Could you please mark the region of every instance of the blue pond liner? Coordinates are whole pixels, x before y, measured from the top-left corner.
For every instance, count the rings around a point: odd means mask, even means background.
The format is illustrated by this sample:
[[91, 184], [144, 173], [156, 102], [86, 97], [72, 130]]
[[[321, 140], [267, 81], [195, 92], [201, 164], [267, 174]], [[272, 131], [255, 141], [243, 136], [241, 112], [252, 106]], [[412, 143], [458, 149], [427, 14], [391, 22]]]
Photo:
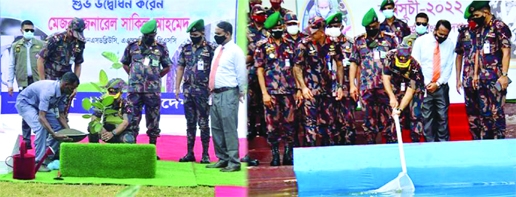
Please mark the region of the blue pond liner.
[[[423, 143], [410, 143], [404, 144], [408, 173], [416, 188], [415, 196], [424, 196], [432, 194], [450, 195], [455, 192], [455, 196], [480, 196], [481, 191], [499, 192], [499, 197], [508, 194], [516, 195], [516, 139], [507, 139], [505, 140], [495, 140], [471, 141]], [[294, 170], [297, 180], [299, 196], [330, 195], [336, 195], [345, 196], [350, 193], [367, 191], [379, 188], [396, 177], [401, 170], [398, 148], [397, 144], [338, 146], [329, 147], [301, 148], [294, 148]], [[484, 188], [478, 192], [472, 192], [479, 188]]]

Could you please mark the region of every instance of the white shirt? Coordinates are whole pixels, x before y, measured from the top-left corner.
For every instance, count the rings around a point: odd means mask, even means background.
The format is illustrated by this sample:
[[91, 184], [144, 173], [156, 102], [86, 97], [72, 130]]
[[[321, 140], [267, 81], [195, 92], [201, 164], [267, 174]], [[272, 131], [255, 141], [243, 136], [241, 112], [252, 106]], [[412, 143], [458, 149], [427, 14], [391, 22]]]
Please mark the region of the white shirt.
[[[420, 64], [423, 72], [424, 80], [425, 85], [430, 85], [433, 75], [433, 56], [437, 41], [436, 40], [433, 33], [430, 33], [419, 37], [416, 39], [413, 45], [412, 52], [412, 57], [417, 60]], [[451, 75], [455, 62], [454, 55], [455, 43], [449, 38], [439, 45], [440, 55], [440, 78], [436, 81], [440, 84], [444, 84], [447, 83]]]
[[[248, 81], [248, 77], [244, 52], [242, 50], [240, 47], [231, 41], [230, 41], [224, 45], [222, 54], [219, 60], [219, 64], [217, 70], [216, 70], [214, 86], [215, 89], [227, 87], [239, 87], [240, 93], [246, 93]], [[212, 70], [214, 67], [214, 63], [218, 55], [221, 51], [222, 45], [219, 45], [216, 49], [211, 65]]]
[[[11, 62], [8, 68], [8, 77], [7, 79], [8, 87], [13, 87], [13, 85], [15, 74], [16, 59], [15, 58], [14, 48], [11, 48], [10, 50], [10, 54]], [[27, 66], [26, 64], [27, 72], [27, 76], [30, 77], [32, 76], [32, 74], [31, 60], [30, 56], [31, 50], [30, 50], [32, 46], [32, 39], [24, 42], [24, 45], [27, 49], [27, 55], [26, 53], [27, 59]]]

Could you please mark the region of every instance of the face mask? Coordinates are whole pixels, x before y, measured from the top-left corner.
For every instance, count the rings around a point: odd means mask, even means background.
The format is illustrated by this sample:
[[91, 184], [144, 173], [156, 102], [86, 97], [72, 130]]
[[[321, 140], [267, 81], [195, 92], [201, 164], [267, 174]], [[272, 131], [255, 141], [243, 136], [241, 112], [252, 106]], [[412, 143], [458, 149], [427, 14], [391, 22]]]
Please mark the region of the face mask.
[[197, 44], [201, 41], [202, 37], [201, 36], [195, 37], [190, 36], [190, 38], [194, 44]]
[[322, 17], [325, 18], [326, 18], [326, 17], [330, 11], [329, 9], [319, 9], [319, 11]]
[[394, 15], [394, 10], [392, 9], [390, 10], [384, 10], [382, 11], [384, 16], [385, 16], [385, 18], [389, 19], [393, 17]]
[[281, 3], [271, 3], [271, 7], [275, 9], [277, 9], [281, 8]]
[[226, 37], [222, 35], [223, 36], [215, 35], [214, 38], [217, 44], [219, 44], [219, 45], [223, 44], [226, 39]]
[[310, 28], [310, 32], [312, 35], [316, 33], [319, 29], [316, 29]]
[[483, 26], [485, 22], [485, 16], [480, 17], [471, 19], [477, 24], [479, 25], [477, 26]]
[[146, 45], [151, 45], [155, 42], [155, 38], [152, 36], [145, 36], [144, 35], [143, 40]]
[[281, 38], [283, 34], [283, 30], [273, 30], [272, 32], [272, 36], [276, 39], [280, 39]]
[[471, 29], [473, 29], [478, 25], [472, 20], [468, 22], [468, 27]]
[[448, 37], [440, 37], [436, 35], [438, 34], [434, 34], [435, 39], [436, 39], [439, 44], [443, 43], [447, 38]]
[[376, 36], [379, 32], [379, 29], [375, 29], [377, 28], [373, 29], [366, 29], [366, 33], [368, 37], [372, 37]]
[[263, 24], [264, 23], [266, 19], [265, 15], [255, 15], [257, 16], [253, 16], [253, 20], [257, 23]]
[[287, 26], [287, 32], [291, 35], [297, 35], [299, 31], [299, 27], [297, 25], [293, 25], [291, 26]]
[[325, 34], [331, 37], [339, 37], [341, 35], [341, 31], [340, 28], [336, 27], [330, 27], [332, 28], [327, 28], [325, 32]]
[[415, 29], [416, 32], [421, 35], [422, 34], [426, 33], [427, 31], [427, 27], [422, 25], [417, 25]]
[[24, 32], [23, 37], [28, 40], [32, 39], [34, 37], [34, 33], [32, 32]]

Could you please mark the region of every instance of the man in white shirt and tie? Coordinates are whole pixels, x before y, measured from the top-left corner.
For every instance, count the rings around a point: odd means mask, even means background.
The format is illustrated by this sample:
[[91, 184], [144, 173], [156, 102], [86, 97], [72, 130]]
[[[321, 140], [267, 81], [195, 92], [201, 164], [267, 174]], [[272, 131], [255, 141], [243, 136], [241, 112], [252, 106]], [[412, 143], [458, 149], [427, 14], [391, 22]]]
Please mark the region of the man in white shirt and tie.
[[241, 166], [239, 158], [239, 145], [237, 128], [238, 124], [238, 118], [239, 100], [241, 103], [246, 95], [248, 81], [246, 63], [246, 57], [241, 48], [232, 41], [233, 28], [230, 23], [224, 21], [217, 24], [214, 39], [219, 46], [215, 49], [214, 58], [212, 62], [209, 80], [209, 86], [211, 93], [209, 103], [211, 105], [210, 112], [212, 137], [216, 155], [219, 160], [217, 163], [205, 166], [208, 168], [222, 168], [221, 171], [226, 172], [240, 171]]
[[[455, 43], [448, 38], [451, 28], [450, 22], [446, 20], [439, 20], [436, 25], [433, 33], [424, 35], [418, 38], [414, 43], [412, 51], [412, 55], [421, 65], [426, 87], [426, 92], [422, 110], [424, 121], [424, 135], [427, 142], [442, 141], [449, 141], [448, 108], [450, 103], [449, 98], [449, 89], [448, 82], [453, 68], [454, 60], [454, 49]], [[427, 51], [431, 46], [433, 53]]]

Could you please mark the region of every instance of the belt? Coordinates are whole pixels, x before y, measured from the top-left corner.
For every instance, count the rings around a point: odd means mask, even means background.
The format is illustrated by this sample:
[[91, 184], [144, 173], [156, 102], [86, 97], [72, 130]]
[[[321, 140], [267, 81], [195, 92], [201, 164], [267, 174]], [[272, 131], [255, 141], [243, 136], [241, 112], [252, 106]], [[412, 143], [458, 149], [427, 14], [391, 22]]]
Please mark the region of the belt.
[[216, 93], [220, 93], [230, 90], [238, 88], [236, 87], [223, 87], [221, 88], [216, 88], [212, 90], [212, 92]]

